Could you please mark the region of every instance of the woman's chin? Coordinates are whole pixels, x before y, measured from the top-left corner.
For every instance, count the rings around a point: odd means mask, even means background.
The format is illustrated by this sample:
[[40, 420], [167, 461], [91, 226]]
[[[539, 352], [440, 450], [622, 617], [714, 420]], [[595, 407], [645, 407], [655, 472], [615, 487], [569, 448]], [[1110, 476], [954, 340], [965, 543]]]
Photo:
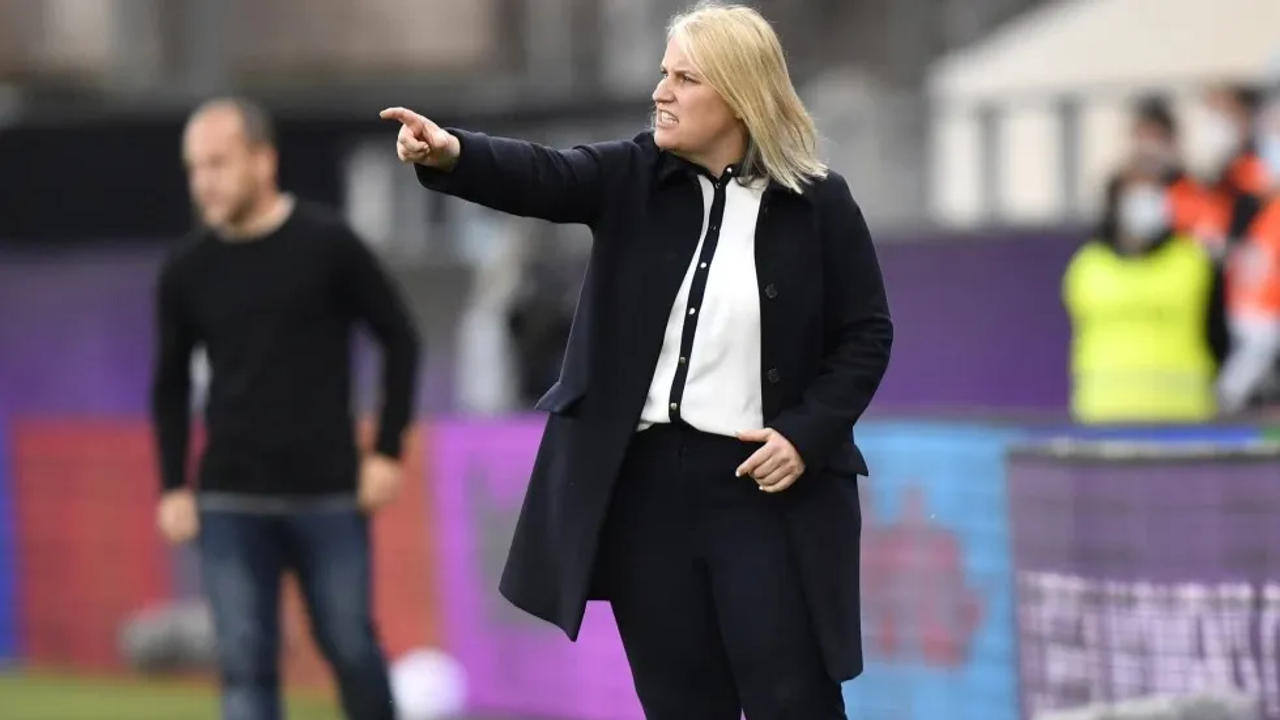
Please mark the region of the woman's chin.
[[656, 127], [654, 131], [654, 143], [661, 149], [670, 151], [676, 149], [676, 139], [672, 130], [668, 128], [660, 127]]

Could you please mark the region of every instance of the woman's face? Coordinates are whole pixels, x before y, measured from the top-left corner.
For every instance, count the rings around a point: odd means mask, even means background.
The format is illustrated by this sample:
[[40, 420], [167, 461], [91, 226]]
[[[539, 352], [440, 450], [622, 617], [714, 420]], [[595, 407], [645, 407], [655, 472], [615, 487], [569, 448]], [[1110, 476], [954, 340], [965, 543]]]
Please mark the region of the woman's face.
[[[701, 74], [688, 59], [679, 43], [672, 39], [667, 46], [661, 67], [662, 77], [652, 95], [655, 105], [654, 136], [657, 146], [694, 161], [721, 157], [724, 149], [738, 143], [745, 145], [745, 128], [721, 96], [705, 82]], [[707, 168], [716, 172], [723, 168]]]
[[1117, 241], [1122, 250], [1130, 252], [1140, 252], [1161, 238], [1169, 230], [1171, 215], [1167, 191], [1163, 186], [1135, 174], [1127, 180], [1120, 191], [1116, 208]]

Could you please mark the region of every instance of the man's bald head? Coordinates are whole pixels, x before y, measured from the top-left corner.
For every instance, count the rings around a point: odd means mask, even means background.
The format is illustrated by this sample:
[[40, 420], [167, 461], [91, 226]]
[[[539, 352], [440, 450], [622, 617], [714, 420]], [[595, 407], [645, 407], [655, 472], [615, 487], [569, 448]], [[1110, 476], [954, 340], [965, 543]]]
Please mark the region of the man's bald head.
[[243, 98], [233, 97], [222, 97], [205, 101], [190, 115], [187, 124], [188, 130], [199, 121], [213, 118], [237, 120], [245, 143], [253, 146], [275, 147], [275, 131], [270, 115], [259, 104]]
[[241, 98], [217, 98], [203, 103], [189, 116], [183, 136], [183, 157], [187, 170], [192, 199], [205, 223], [216, 228], [237, 224], [276, 191], [277, 160], [274, 132], [269, 116], [260, 106]]

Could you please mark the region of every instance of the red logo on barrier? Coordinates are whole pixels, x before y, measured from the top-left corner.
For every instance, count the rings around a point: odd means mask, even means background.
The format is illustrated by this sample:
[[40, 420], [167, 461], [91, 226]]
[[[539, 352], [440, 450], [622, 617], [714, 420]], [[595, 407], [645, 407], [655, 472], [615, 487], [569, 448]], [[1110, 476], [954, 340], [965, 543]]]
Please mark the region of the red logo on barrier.
[[921, 661], [929, 665], [954, 666], [964, 663], [981, 616], [981, 597], [967, 583], [960, 540], [955, 532], [933, 521], [922, 488], [912, 485], [906, 492], [900, 517], [888, 523], [877, 517], [868, 493], [862, 495], [864, 513], [862, 598], [869, 653], [886, 660]]

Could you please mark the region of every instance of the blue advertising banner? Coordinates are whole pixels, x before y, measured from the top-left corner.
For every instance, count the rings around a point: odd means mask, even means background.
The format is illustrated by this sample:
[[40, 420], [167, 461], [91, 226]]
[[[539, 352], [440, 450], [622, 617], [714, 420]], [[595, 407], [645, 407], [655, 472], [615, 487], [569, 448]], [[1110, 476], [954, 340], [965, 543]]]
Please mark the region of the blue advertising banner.
[[870, 422], [858, 427], [857, 439], [871, 467], [872, 477], [861, 481], [863, 513], [862, 592], [866, 673], [845, 686], [849, 716], [867, 720], [1016, 720], [1018, 716], [1017, 667], [1014, 639], [1013, 590], [1004, 459], [1009, 444], [1023, 435], [1016, 430], [949, 422]]

